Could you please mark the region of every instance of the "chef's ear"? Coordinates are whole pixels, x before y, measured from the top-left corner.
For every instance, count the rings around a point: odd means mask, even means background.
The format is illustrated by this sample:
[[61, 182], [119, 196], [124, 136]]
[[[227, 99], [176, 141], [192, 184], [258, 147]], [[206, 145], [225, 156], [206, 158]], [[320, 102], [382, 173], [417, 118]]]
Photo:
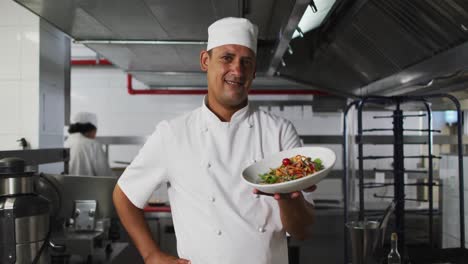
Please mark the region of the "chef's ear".
[[204, 50], [200, 52], [200, 66], [202, 71], [206, 72], [208, 70], [208, 66], [209, 56], [210, 56], [208, 51]]

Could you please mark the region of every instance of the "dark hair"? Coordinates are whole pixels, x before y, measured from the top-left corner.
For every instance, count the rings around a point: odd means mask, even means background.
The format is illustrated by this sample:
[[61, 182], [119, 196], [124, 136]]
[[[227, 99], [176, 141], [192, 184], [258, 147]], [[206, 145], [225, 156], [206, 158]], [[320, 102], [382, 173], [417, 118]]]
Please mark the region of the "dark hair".
[[97, 129], [93, 124], [89, 123], [74, 123], [69, 126], [68, 132], [71, 134], [79, 132], [80, 133], [84, 135], [85, 133], [90, 132]]

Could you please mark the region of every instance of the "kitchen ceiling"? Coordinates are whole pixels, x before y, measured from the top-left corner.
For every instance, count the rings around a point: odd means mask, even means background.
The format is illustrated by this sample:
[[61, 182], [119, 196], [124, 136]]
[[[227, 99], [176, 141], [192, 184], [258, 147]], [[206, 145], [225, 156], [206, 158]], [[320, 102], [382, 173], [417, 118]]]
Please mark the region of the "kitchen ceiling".
[[309, 89], [320, 89], [341, 96], [425, 94], [437, 92], [447, 92], [455, 94], [463, 99], [467, 93], [459, 92], [466, 90], [468, 67], [468, 0], [433, 1], [429, 0], [337, 0], [321, 26], [307, 33], [301, 38], [290, 39], [311, 0], [200, 0], [196, 1], [182, 0], [15, 0], [76, 40], [81, 41], [91, 40], [156, 41], [177, 41], [172, 43], [154, 44], [98, 44], [89, 41], [86, 45], [139, 80], [153, 87], [196, 86], [204, 85], [204, 77], [199, 68], [199, 51], [204, 48], [207, 37], [206, 29], [212, 22], [222, 17], [231, 16], [246, 17], [259, 26], [258, 71], [259, 78], [254, 82], [254, 88]]
[[[70, 36], [76, 41], [80, 41], [93, 50], [150, 87], [197, 87], [206, 85], [206, 80], [200, 69], [199, 62], [200, 51], [206, 47], [207, 35], [207, 27], [219, 18], [230, 16], [248, 18], [259, 27], [257, 75], [253, 88], [288, 88], [286, 87], [309, 89], [316, 88], [311, 85], [297, 83], [291, 80], [284, 80], [276, 76], [265, 74], [269, 68], [281, 62], [281, 56], [287, 47], [286, 39], [290, 39], [302, 15], [309, 4], [309, 0], [256, 0], [252, 1], [246, 0], [170, 0], [79, 0], [18, 0], [17, 2], [34, 12]], [[119, 41], [125, 44], [102, 44], [98, 41]]]

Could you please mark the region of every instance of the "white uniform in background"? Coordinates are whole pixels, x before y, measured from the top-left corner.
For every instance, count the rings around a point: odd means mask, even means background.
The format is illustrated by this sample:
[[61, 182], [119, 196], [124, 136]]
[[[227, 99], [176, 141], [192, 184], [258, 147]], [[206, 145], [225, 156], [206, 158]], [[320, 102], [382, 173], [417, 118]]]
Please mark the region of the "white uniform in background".
[[142, 209], [154, 190], [162, 184], [169, 184], [168, 192], [176, 234], [179, 257], [191, 260], [191, 264], [234, 264], [245, 263], [268, 264], [288, 264], [286, 236], [281, 220], [277, 201], [269, 196], [254, 195], [251, 188], [240, 179], [241, 172], [248, 165], [269, 155], [283, 150], [301, 146], [301, 142], [295, 129], [289, 121], [264, 112], [249, 110], [248, 106], [236, 112], [232, 117], [230, 122], [223, 122], [203, 104], [203, 106], [179, 118], [159, 123], [156, 130], [118, 181], [119, 186], [132, 203]]
[[65, 148], [70, 148], [69, 175], [102, 176], [112, 176], [112, 171], [109, 166], [107, 158], [101, 144], [95, 140], [86, 137], [79, 133], [74, 133], [69, 135], [68, 139], [65, 142]]

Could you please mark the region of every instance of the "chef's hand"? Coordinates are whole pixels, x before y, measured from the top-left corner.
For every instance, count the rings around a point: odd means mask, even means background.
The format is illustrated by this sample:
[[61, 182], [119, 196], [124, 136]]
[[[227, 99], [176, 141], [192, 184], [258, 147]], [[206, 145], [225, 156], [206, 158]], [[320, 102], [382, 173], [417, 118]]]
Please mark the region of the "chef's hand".
[[144, 260], [145, 264], [190, 264], [191, 262], [190, 260], [178, 258], [164, 253], [156, 252], [148, 255]]
[[[301, 196], [303, 194], [299, 191], [298, 191], [290, 193], [279, 193], [271, 194], [262, 192], [257, 189], [254, 189], [253, 192], [255, 194], [265, 195], [269, 196], [273, 196], [275, 200], [290, 199], [295, 199]], [[305, 192], [312, 192], [316, 190], [317, 188], [316, 184], [311, 186], [303, 190]]]

